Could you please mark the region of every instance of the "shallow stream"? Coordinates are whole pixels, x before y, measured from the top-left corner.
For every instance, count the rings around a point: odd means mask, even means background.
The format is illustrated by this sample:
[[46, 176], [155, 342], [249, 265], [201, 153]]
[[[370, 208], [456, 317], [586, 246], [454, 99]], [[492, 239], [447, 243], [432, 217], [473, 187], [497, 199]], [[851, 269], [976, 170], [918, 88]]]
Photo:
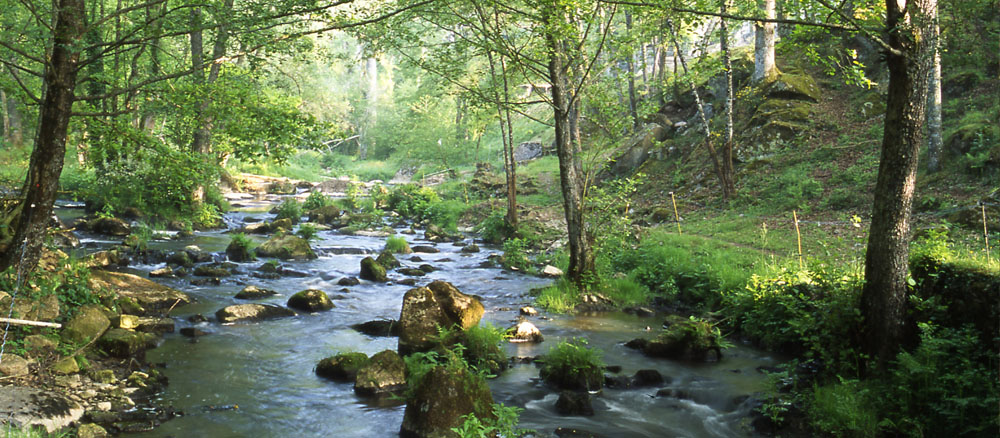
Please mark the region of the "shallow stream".
[[[397, 437], [405, 407], [398, 402], [375, 403], [355, 396], [352, 385], [332, 382], [315, 376], [313, 369], [318, 361], [339, 351], [359, 351], [370, 355], [396, 346], [396, 338], [367, 336], [350, 329], [349, 325], [376, 319], [398, 319], [403, 295], [410, 286], [366, 282], [346, 289], [337, 285], [338, 278], [357, 276], [361, 259], [382, 249], [385, 238], [340, 235], [334, 231], [321, 231], [313, 246], [321, 256], [314, 261], [281, 263], [308, 276], [265, 280], [248, 276], [264, 260], [239, 265], [247, 274], [225, 278], [219, 286], [191, 286], [190, 278], [158, 280], [193, 296], [198, 302], [172, 311], [178, 328], [192, 325], [186, 318], [195, 314], [210, 316], [224, 306], [246, 302], [232, 297], [250, 283], [282, 293], [261, 302], [283, 305], [290, 295], [307, 288], [323, 289], [332, 297], [342, 295], [331, 311], [248, 324], [220, 325], [212, 321], [196, 326], [210, 333], [195, 340], [169, 333], [160, 347], [147, 352], [148, 361], [163, 364], [170, 383], [159, 401], [185, 413], [140, 437]], [[523, 408], [520, 427], [536, 429], [540, 436], [550, 436], [557, 426], [584, 429], [605, 437], [746, 437], [747, 396], [765, 389], [766, 379], [756, 368], [776, 363], [774, 357], [739, 345], [726, 351], [723, 361], [702, 364], [646, 358], [622, 344], [660, 326], [662, 315], [644, 318], [617, 312], [585, 317], [544, 314], [542, 318], [531, 318], [546, 337], [541, 345], [511, 344], [506, 347], [510, 356], [537, 356], [564, 339], [586, 338], [590, 346], [602, 350], [606, 364], [622, 366], [622, 374], [631, 376], [638, 369], [656, 369], [671, 382], [665, 385], [686, 397], [656, 397], [657, 387], [625, 390], [606, 389], [594, 399], [594, 417], [563, 417], [554, 412], [557, 393], [539, 382], [536, 365], [516, 365], [490, 383], [495, 401]], [[438, 279], [453, 283], [460, 291], [481, 296], [487, 311], [483, 319], [503, 328], [512, 325], [520, 306], [532, 303], [528, 291], [551, 281], [479, 265], [498, 249], [485, 247], [481, 253], [464, 254], [452, 243], [443, 243], [436, 254], [417, 254], [423, 261], [410, 261], [411, 256], [398, 256], [405, 267], [428, 263], [440, 269], [416, 280], [419, 286]], [[194, 244], [207, 252], [222, 253], [231, 238], [219, 230], [176, 241], [151, 243], [151, 249], [178, 249]], [[269, 220], [265, 205], [252, 205], [228, 214], [227, 223], [234, 227], [249, 218]], [[109, 243], [106, 239], [84, 236], [85, 246], [100, 247]], [[419, 234], [405, 236], [413, 244], [430, 245]], [[163, 265], [139, 265], [131, 267], [145, 273]], [[390, 279], [405, 278], [390, 271]], [[63, 218], [77, 213], [63, 210]]]

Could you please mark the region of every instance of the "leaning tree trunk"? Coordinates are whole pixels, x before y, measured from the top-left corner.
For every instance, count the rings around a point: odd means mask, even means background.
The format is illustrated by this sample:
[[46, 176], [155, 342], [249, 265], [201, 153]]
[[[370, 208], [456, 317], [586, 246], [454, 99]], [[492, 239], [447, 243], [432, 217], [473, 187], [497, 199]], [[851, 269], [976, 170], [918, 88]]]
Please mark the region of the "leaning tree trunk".
[[[775, 65], [775, 22], [757, 22], [755, 25], [755, 57], [754, 62], [755, 68], [752, 77], [754, 83], [762, 82], [773, 78], [777, 72]], [[762, 3], [765, 18], [770, 19], [775, 19], [775, 0], [758, 0], [758, 3]]]
[[[720, 21], [720, 47], [723, 59], [723, 67], [725, 75], [725, 122], [726, 120], [721, 160], [721, 169], [724, 197], [728, 199], [735, 195], [735, 172], [733, 166], [734, 131], [733, 112], [734, 95], [733, 80], [728, 28], [726, 21], [723, 17]], [[728, 0], [721, 0], [721, 15], [726, 15], [728, 11]]]
[[50, 60], [46, 65], [43, 78], [45, 89], [39, 112], [39, 125], [23, 190], [24, 195], [11, 244], [0, 258], [0, 270], [18, 264], [20, 269], [26, 272], [34, 269], [39, 260], [46, 229], [57, 194], [59, 178], [62, 170], [70, 119], [74, 100], [79, 52], [75, 49], [81, 40], [84, 30], [85, 5], [83, 0], [60, 0], [56, 9]]
[[543, 20], [546, 27], [546, 37], [549, 60], [548, 67], [554, 113], [555, 140], [560, 171], [560, 179], [564, 203], [564, 211], [567, 224], [569, 251], [569, 265], [567, 275], [578, 287], [583, 287], [595, 269], [592, 251], [586, 235], [583, 213], [583, 177], [580, 142], [573, 139], [573, 130], [571, 123], [574, 102], [568, 76], [567, 55], [564, 42], [557, 34], [557, 23], [565, 23], [565, 17], [556, 16], [550, 8], [543, 12]]
[[[632, 128], [633, 132], [638, 132], [641, 123], [638, 114], [635, 81], [635, 76], [634, 57], [630, 50], [626, 50], [627, 81], [629, 104], [629, 113], [632, 120]], [[631, 37], [632, 25], [632, 17], [630, 13], [626, 11], [625, 15], [626, 31]]]
[[937, 15], [936, 0], [920, 0], [901, 7], [896, 0], [887, 0], [886, 26], [888, 33], [887, 63], [889, 71], [889, 82], [881, 157], [875, 190], [865, 267], [865, 283], [862, 293], [861, 304], [864, 321], [864, 349], [875, 362], [877, 369], [883, 369], [894, 358], [905, 335], [904, 326], [907, 291], [909, 244], [911, 229], [910, 216], [922, 137], [927, 88], [927, 77], [929, 54], [924, 24]]

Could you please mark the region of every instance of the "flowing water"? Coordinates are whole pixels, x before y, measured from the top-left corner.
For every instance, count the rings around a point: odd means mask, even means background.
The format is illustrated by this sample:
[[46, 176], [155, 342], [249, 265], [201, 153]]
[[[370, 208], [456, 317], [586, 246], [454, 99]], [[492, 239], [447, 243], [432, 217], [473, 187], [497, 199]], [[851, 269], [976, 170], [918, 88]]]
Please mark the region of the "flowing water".
[[[339, 351], [359, 351], [370, 355], [396, 346], [396, 338], [364, 336], [348, 327], [353, 324], [376, 319], [398, 319], [405, 285], [369, 283], [346, 288], [336, 285], [338, 278], [358, 275], [360, 260], [367, 254], [377, 254], [384, 244], [384, 238], [347, 236], [323, 230], [313, 245], [321, 256], [314, 261], [282, 263], [308, 276], [264, 280], [241, 274], [227, 278], [218, 286], [192, 286], [189, 278], [160, 281], [187, 293], [199, 302], [172, 311], [178, 327], [191, 326], [186, 317], [196, 314], [213, 315], [220, 307], [245, 302], [232, 297], [248, 283], [282, 293], [261, 302], [283, 305], [290, 295], [307, 288], [326, 290], [337, 306], [331, 311], [247, 324], [222, 325], [212, 322], [196, 325], [210, 334], [194, 340], [170, 333], [159, 347], [146, 353], [148, 361], [163, 364], [170, 383], [158, 400], [185, 413], [140, 437], [397, 437], [405, 407], [398, 401], [371, 402], [354, 395], [352, 385], [320, 379], [312, 371], [318, 361]], [[523, 408], [520, 425], [548, 437], [557, 426], [584, 429], [606, 437], [745, 437], [746, 396], [764, 389], [767, 380], [755, 368], [776, 363], [774, 357], [740, 346], [726, 350], [725, 358], [717, 363], [702, 364], [646, 358], [622, 343], [659, 327], [662, 316], [644, 318], [620, 313], [585, 316], [547, 315], [532, 319], [546, 337], [541, 345], [511, 344], [506, 347], [510, 356], [537, 356], [564, 339], [586, 338], [590, 346], [602, 350], [606, 364], [621, 366], [626, 376], [640, 369], [656, 369], [671, 382], [663, 386], [687, 394], [684, 398], [656, 397], [657, 388], [606, 390], [594, 398], [595, 417], [561, 417], [554, 410], [557, 393], [538, 382], [538, 369], [532, 364], [516, 365], [490, 383], [495, 401]], [[439, 279], [451, 282], [461, 291], [482, 297], [487, 312], [483, 319], [503, 328], [512, 324], [519, 307], [532, 302], [528, 290], [548, 284], [549, 280], [478, 266], [498, 250], [487, 248], [476, 254], [462, 254], [458, 246], [437, 243], [440, 254], [418, 254], [423, 261], [410, 261], [411, 256], [398, 256], [403, 265], [431, 264], [439, 269], [417, 280], [420, 285]], [[231, 238], [222, 232], [205, 232], [187, 240], [150, 243], [153, 249], [179, 249], [193, 244], [208, 252], [222, 253]], [[226, 223], [237, 224], [250, 216], [267, 220], [270, 216], [259, 209], [230, 212]], [[248, 274], [264, 261], [239, 265]], [[104, 246], [105, 240], [84, 239], [87, 246]], [[161, 265], [132, 266], [147, 273]], [[413, 244], [428, 244], [411, 235], [406, 237]]]

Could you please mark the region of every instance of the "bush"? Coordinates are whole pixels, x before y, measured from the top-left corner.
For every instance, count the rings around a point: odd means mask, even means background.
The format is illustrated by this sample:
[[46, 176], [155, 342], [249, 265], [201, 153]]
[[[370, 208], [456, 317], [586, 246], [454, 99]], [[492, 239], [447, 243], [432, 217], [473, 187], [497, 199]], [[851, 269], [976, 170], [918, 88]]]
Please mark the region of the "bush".
[[955, 329], [939, 327], [926, 323], [921, 325], [921, 344], [912, 352], [903, 352], [898, 355], [895, 366], [881, 391], [880, 405], [888, 408], [884, 423], [892, 436], [928, 437], [933, 436], [993, 436], [1000, 426], [996, 408], [1000, 401], [997, 384], [998, 376], [995, 353], [983, 348], [986, 342], [977, 336], [975, 330], [968, 328]]
[[420, 218], [428, 220], [433, 224], [437, 225], [445, 230], [453, 232], [457, 231], [458, 220], [465, 211], [469, 209], [468, 205], [461, 201], [455, 200], [450, 200], [446, 201], [440, 201], [428, 204]]
[[306, 199], [303, 204], [303, 209], [306, 211], [310, 211], [319, 208], [331, 205], [334, 203], [333, 199], [325, 195], [320, 191], [312, 191]]
[[393, 235], [386, 238], [385, 250], [392, 253], [403, 254], [409, 254], [411, 250], [409, 245], [405, 238], [398, 236]]
[[506, 221], [506, 213], [502, 210], [493, 210], [487, 218], [475, 228], [485, 242], [493, 244], [501, 244], [507, 239], [513, 236], [513, 231]]
[[286, 198], [279, 206], [278, 205], [275, 219], [278, 220], [288, 218], [294, 223], [297, 224], [303, 215], [302, 205], [293, 198]]
[[513, 238], [506, 240], [503, 244], [503, 253], [502, 262], [505, 267], [512, 268], [523, 271], [528, 272], [533, 269], [533, 264], [528, 254], [531, 244], [526, 238]]
[[815, 387], [808, 408], [808, 415], [811, 426], [815, 429], [831, 436], [864, 438], [878, 436], [878, 412], [871, 400], [869, 390], [857, 380], [849, 380], [841, 379], [838, 383]]
[[470, 366], [481, 373], [495, 374], [506, 368], [507, 357], [501, 346], [507, 338], [507, 332], [487, 322], [482, 325], [475, 326], [461, 332], [460, 342], [464, 347], [463, 356]]
[[862, 280], [858, 273], [821, 268], [815, 271], [802, 270], [796, 271], [783, 270], [768, 276], [753, 275], [745, 288], [726, 294], [723, 312], [729, 316], [728, 323], [759, 345], [765, 348], [803, 356], [808, 359], [815, 359], [830, 367], [826, 372], [855, 376], [860, 369], [859, 356], [860, 335], [858, 329], [862, 322], [859, 305]]
[[422, 220], [426, 210], [429, 205], [440, 202], [441, 200], [437, 193], [432, 189], [428, 187], [421, 187], [412, 183], [396, 187], [390, 191], [387, 200], [388, 208], [406, 218], [417, 220]]
[[603, 383], [603, 376], [604, 364], [601, 350], [587, 348], [585, 340], [581, 339], [560, 342], [554, 347], [541, 359], [542, 365], [539, 376], [544, 380], [564, 389], [582, 389], [593, 390], [600, 389]]

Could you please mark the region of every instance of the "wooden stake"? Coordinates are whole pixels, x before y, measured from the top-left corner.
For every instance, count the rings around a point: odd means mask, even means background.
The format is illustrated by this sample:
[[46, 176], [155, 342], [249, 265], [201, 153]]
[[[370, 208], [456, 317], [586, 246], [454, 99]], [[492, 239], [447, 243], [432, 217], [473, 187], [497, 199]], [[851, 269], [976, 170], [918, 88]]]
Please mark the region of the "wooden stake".
[[803, 269], [803, 259], [801, 237], [798, 220], [797, 218], [797, 214], [795, 210], [793, 210], [793, 216], [795, 228], [797, 236], [798, 254], [800, 269]]
[[670, 192], [671, 199], [675, 216], [675, 221], [679, 235], [682, 234], [676, 202], [674, 192]]
[[44, 322], [27, 320], [8, 318], [0, 318], [0, 323], [5, 323], [15, 325], [22, 325], [31, 326], [46, 327], [61, 328], [62, 325], [58, 323]]

